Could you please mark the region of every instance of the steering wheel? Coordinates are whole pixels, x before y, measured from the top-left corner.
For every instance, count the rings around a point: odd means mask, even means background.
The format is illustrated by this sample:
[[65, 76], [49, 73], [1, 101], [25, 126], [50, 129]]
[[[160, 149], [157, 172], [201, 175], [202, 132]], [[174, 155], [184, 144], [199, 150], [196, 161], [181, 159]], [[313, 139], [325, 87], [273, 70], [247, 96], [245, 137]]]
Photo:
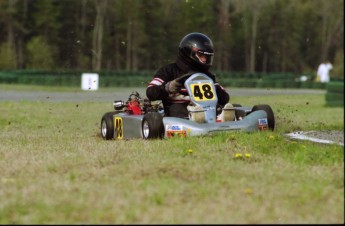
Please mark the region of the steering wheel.
[[180, 76], [181, 77], [176, 78], [175, 80], [180, 83], [184, 84], [185, 81], [192, 75], [198, 72], [189, 72], [185, 74]]

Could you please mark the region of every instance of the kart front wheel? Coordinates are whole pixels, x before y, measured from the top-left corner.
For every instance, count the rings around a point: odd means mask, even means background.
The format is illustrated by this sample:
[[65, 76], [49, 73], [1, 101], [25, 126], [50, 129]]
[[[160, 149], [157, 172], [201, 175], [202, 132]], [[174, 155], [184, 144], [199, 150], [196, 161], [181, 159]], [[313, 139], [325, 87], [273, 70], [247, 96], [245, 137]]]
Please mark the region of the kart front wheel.
[[145, 139], [152, 139], [163, 138], [164, 134], [164, 129], [163, 118], [161, 114], [157, 112], [149, 112], [151, 113], [147, 113], [143, 118], [142, 123], [142, 137]]
[[117, 112], [109, 112], [104, 114], [101, 120], [101, 135], [104, 140], [108, 140], [113, 139], [114, 133], [114, 126], [113, 115]]
[[255, 105], [254, 107], [253, 105], [252, 112], [259, 110], [264, 110], [267, 114], [268, 128], [273, 131], [275, 127], [275, 119], [274, 114], [272, 108], [268, 105]]

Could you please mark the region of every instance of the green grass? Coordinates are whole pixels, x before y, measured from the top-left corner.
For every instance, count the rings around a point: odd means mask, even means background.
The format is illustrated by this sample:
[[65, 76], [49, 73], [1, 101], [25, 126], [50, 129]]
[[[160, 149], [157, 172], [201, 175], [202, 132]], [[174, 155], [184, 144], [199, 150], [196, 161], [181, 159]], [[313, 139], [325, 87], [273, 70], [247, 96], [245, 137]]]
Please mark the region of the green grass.
[[284, 134], [298, 130], [344, 130], [344, 109], [337, 107], [325, 107], [325, 95], [295, 95], [293, 96], [272, 96], [238, 97], [232, 99], [232, 103], [240, 103], [245, 106], [262, 103], [272, 107], [276, 117], [276, 130], [272, 132], [245, 133], [241, 132], [221, 133], [207, 136], [146, 141], [140, 139], [117, 141], [103, 141], [100, 136], [100, 120], [103, 113], [111, 110], [107, 102], [63, 103], [35, 102], [0, 102], [0, 224], [205, 224], [261, 224], [286, 223], [297, 224], [344, 223], [344, 146], [328, 145], [288, 139]]

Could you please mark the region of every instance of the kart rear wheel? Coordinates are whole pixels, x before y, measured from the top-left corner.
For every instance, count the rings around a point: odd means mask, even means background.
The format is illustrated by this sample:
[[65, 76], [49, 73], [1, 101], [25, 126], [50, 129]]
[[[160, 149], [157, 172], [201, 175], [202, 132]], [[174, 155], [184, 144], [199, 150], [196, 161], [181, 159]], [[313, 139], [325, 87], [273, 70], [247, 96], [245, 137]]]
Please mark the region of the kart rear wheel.
[[114, 112], [108, 112], [104, 114], [101, 120], [101, 135], [104, 140], [108, 140], [113, 139], [114, 133], [114, 126], [113, 115], [117, 113], [117, 111], [112, 111]]
[[253, 105], [252, 112], [259, 110], [264, 110], [267, 114], [268, 128], [273, 131], [275, 127], [275, 119], [274, 114], [272, 108], [268, 105], [255, 105], [254, 107]]
[[151, 113], [147, 113], [143, 118], [142, 123], [142, 137], [145, 139], [152, 139], [163, 138], [164, 134], [164, 129], [163, 118], [161, 114], [157, 112], [149, 112]]

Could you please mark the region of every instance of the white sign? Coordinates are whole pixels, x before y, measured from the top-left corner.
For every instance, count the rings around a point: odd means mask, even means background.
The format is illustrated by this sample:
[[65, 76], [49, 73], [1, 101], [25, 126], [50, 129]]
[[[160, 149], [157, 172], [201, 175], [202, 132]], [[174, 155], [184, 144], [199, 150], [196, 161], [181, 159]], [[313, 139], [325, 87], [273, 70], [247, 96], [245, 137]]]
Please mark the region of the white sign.
[[97, 73], [83, 73], [82, 76], [81, 86], [82, 90], [98, 90], [98, 86], [99, 76]]

